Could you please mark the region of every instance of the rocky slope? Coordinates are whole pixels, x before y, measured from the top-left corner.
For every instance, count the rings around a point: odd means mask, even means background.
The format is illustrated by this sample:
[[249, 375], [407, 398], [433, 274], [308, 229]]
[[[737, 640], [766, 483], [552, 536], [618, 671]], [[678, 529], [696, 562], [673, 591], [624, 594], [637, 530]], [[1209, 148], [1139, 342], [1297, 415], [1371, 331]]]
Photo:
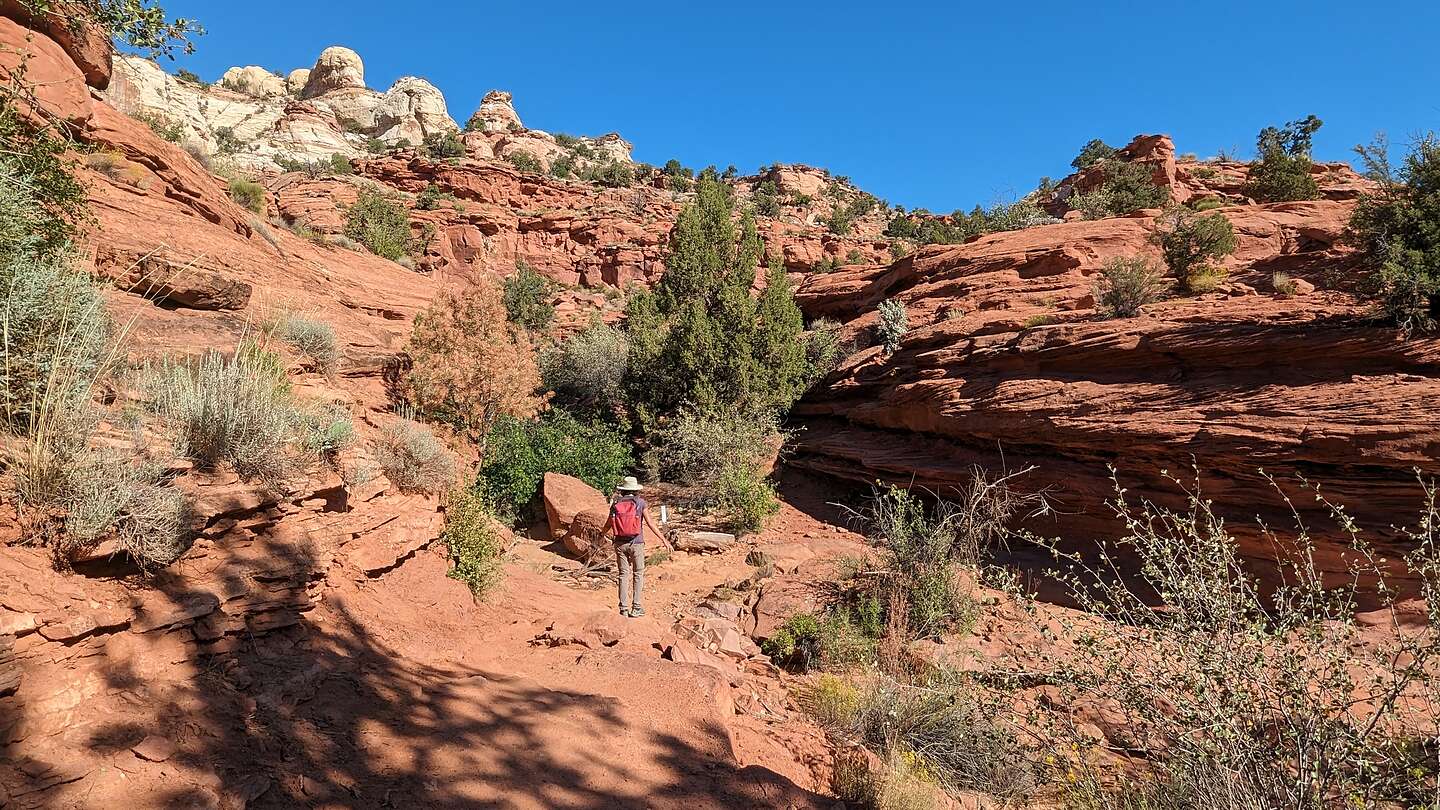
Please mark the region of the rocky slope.
[[[984, 236], [962, 245], [928, 247], [887, 266], [852, 268], [809, 278], [798, 294], [807, 314], [842, 319], [862, 347], [868, 346], [878, 303], [891, 297], [905, 304], [911, 328], [897, 353], [887, 358], [878, 345], [860, 349], [796, 410], [803, 426], [791, 464], [857, 480], [911, 482], [942, 491], [967, 480], [972, 465], [1015, 470], [1035, 465], [1029, 485], [1046, 491], [1059, 512], [1036, 523], [1040, 530], [1081, 535], [1112, 530], [1104, 502], [1113, 492], [1107, 468], [1114, 467], [1131, 493], [1174, 503], [1179, 489], [1161, 471], [1188, 479], [1195, 464], [1204, 493], [1244, 525], [1260, 514], [1274, 525], [1291, 525], [1287, 509], [1261, 475], [1276, 475], [1317, 532], [1335, 527], [1293, 481], [1302, 473], [1359, 517], [1366, 529], [1393, 540], [1391, 526], [1413, 518], [1421, 503], [1415, 472], [1440, 473], [1440, 340], [1404, 337], [1373, 321], [1352, 295], [1357, 269], [1341, 238], [1360, 179], [1336, 167], [1323, 167], [1325, 200], [1268, 205], [1236, 204], [1217, 209], [1233, 222], [1240, 246], [1225, 262], [1230, 279], [1215, 292], [1148, 305], [1136, 318], [1108, 320], [1097, 313], [1093, 286], [1102, 264], [1116, 256], [1159, 255], [1147, 241], [1155, 210], [1102, 221], [1076, 221]], [[1199, 177], [1196, 164], [1175, 164], [1168, 138], [1137, 141], [1165, 155], [1156, 171], [1177, 198], [1234, 196], [1240, 184], [1227, 165]], [[1282, 295], [1273, 288], [1276, 272], [1296, 281], [1295, 295]], [[1256, 556], [1270, 558], [1269, 547], [1255, 545]]]
[[[381, 478], [345, 477], [327, 466], [280, 492], [176, 461], [172, 471], [193, 506], [195, 541], [181, 560], [147, 579], [104, 546], [63, 573], [22, 534], [10, 503], [0, 506], [0, 807], [392, 807], [420, 800], [428, 807], [601, 807], [620, 801], [658, 801], [704, 807], [762, 806], [829, 807], [819, 788], [827, 760], [818, 732], [795, 714], [773, 668], [758, 659], [736, 625], [743, 608], [704, 596], [721, 583], [755, 592], [745, 548], [653, 573], [653, 621], [625, 625], [610, 610], [611, 592], [588, 587], [579, 565], [528, 539], [515, 538], [509, 584], [487, 605], [476, 605], [463, 584], [449, 579], [437, 540], [443, 516], [436, 498], [402, 494]], [[285, 358], [297, 398], [346, 408], [355, 421], [362, 449], [392, 417], [387, 377], [415, 314], [437, 289], [437, 279], [371, 255], [305, 240], [236, 206], [220, 181], [185, 150], [91, 95], [73, 49], [0, 18], [1, 51], [26, 53], [47, 110], [69, 120], [98, 156], [83, 173], [94, 219], [83, 258], [112, 283], [106, 294], [134, 362], [226, 349], [279, 311], [304, 312], [335, 327], [343, 354], [337, 374], [327, 377], [299, 356]], [[489, 167], [455, 182], [474, 184], [476, 205], [496, 217], [526, 186], [511, 170]], [[338, 469], [356, 469], [367, 462], [365, 449], [347, 452]], [[769, 543], [794, 540], [802, 531], [776, 527]], [[117, 423], [101, 439], [123, 441], [128, 431]], [[794, 513], [791, 525], [813, 525], [813, 520]]]

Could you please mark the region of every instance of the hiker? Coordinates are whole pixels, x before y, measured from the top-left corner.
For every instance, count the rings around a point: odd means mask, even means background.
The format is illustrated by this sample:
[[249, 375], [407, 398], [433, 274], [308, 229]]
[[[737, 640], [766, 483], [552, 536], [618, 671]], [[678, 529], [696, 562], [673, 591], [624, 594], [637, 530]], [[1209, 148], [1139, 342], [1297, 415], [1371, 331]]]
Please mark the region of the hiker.
[[641, 605], [645, 562], [644, 539], [644, 528], [646, 501], [638, 494], [643, 488], [634, 476], [626, 476], [617, 487], [616, 495], [610, 509], [609, 529], [612, 535], [619, 568], [619, 609], [622, 616], [638, 617], [646, 615]]

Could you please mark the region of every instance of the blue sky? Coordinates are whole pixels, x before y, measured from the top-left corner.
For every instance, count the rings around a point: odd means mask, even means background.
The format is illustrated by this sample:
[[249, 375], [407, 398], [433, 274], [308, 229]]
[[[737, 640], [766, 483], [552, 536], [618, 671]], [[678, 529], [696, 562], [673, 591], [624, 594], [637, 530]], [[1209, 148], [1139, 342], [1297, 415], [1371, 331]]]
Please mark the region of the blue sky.
[[1315, 142], [1317, 159], [1350, 159], [1350, 147], [1385, 129], [1398, 144], [1420, 130], [1440, 129], [1440, 61], [1434, 58], [1440, 3], [1246, 0], [1124, 2], [1120, 0], [997, 2], [620, 2], [550, 3], [269, 0], [161, 0], [171, 14], [198, 17], [209, 29], [196, 54], [173, 62], [212, 80], [231, 65], [255, 64], [282, 71], [309, 66], [325, 46], [342, 43], [362, 54], [368, 85], [383, 90], [402, 74], [422, 75], [444, 90], [452, 116], [463, 123], [489, 88], [509, 89], [526, 125], [554, 132], [594, 135], [616, 130], [635, 144], [635, 159], [658, 164], [674, 156], [691, 166], [736, 164], [745, 173], [770, 162], [802, 162], [829, 168], [893, 203], [945, 211], [1021, 196], [1043, 175], [1063, 176], [1079, 146], [1094, 136], [1120, 146], [1138, 132], [1169, 132], [1183, 151], [1208, 156], [1226, 148], [1249, 154], [1259, 128], [1314, 113], [1326, 121]]

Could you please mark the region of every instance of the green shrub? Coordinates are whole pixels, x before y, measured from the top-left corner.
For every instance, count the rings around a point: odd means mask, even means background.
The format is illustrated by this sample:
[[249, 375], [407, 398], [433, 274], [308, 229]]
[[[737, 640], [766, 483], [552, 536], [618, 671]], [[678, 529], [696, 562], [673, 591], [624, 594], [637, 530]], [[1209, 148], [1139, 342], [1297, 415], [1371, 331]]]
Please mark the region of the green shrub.
[[354, 173], [350, 160], [343, 155], [338, 153], [332, 153], [328, 161], [328, 165], [331, 173], [340, 176], [348, 176]]
[[202, 79], [195, 73], [183, 68], [179, 68], [175, 74], [178, 81], [196, 85], [206, 89], [210, 84]]
[[464, 143], [455, 132], [445, 131], [428, 134], [424, 139], [423, 145], [425, 154], [434, 159], [441, 160], [457, 159], [466, 155], [466, 149]]
[[544, 170], [541, 161], [533, 155], [527, 152], [518, 151], [509, 155], [506, 159], [513, 167], [522, 172], [533, 173], [539, 173]]
[[774, 218], [781, 213], [781, 207], [778, 184], [772, 179], [766, 179], [758, 184], [754, 190], [753, 197], [756, 213], [762, 216]]
[[1154, 183], [1152, 166], [1142, 163], [1130, 163], [1113, 159], [1103, 161], [1104, 179], [1100, 185], [1085, 193], [1074, 193], [1068, 202], [1071, 209], [1081, 211], [1088, 220], [1125, 215], [1137, 210], [1162, 207], [1168, 199], [1168, 191]]
[[768, 466], [784, 439], [773, 412], [748, 413], [732, 407], [703, 412], [693, 410], [682, 412], [653, 434], [653, 452], [646, 463], [667, 480], [689, 488], [692, 500], [720, 509], [728, 526], [740, 534], [757, 531], [765, 519], [779, 508], [772, 485], [765, 480]]
[[184, 124], [159, 114], [143, 112], [138, 112], [133, 117], [147, 125], [157, 136], [170, 143], [180, 143], [185, 133], [185, 128]]
[[834, 371], [850, 352], [853, 348], [844, 336], [842, 324], [826, 318], [821, 318], [814, 322], [805, 336], [805, 342], [807, 361], [812, 371], [812, 386]]
[[1095, 297], [1100, 309], [1110, 317], [1119, 318], [1129, 318], [1138, 314], [1142, 306], [1160, 300], [1170, 286], [1152, 261], [1143, 257], [1118, 257], [1104, 264], [1095, 286]]
[[[3, 299], [0, 327], [6, 338], [0, 346], [0, 425], [20, 434], [30, 435], [48, 413], [70, 413], [90, 401], [95, 383], [110, 358], [111, 324], [98, 289], [87, 274], [75, 270], [66, 254], [36, 255], [37, 242], [25, 243], [7, 236], [3, 239], [13, 250], [0, 258], [0, 295]], [[0, 231], [36, 215], [28, 195], [12, 196], [8, 185], [0, 185]], [[17, 203], [17, 220], [5, 219]]]
[[145, 367], [141, 385], [147, 396], [147, 406], [174, 428], [177, 451], [207, 468], [226, 462], [245, 479], [256, 479], [276, 489], [302, 470], [305, 460], [297, 447], [302, 435], [303, 418], [295, 406], [279, 358], [247, 341], [230, 357], [210, 350], [195, 364], [168, 363]]
[[554, 319], [555, 311], [554, 305], [550, 302], [551, 282], [522, 261], [518, 261], [516, 272], [504, 280], [502, 298], [509, 322], [533, 331], [539, 331], [548, 327]]
[[257, 214], [265, 214], [267, 197], [264, 187], [257, 183], [237, 178], [229, 181], [229, 196], [239, 205]]
[[342, 450], [352, 445], [355, 440], [355, 428], [348, 409], [338, 404], [309, 410], [302, 413], [302, 429], [301, 446], [316, 458], [329, 462]]
[[441, 197], [441, 192], [438, 186], [433, 183], [429, 183], [416, 198], [416, 208], [420, 210], [434, 210], [438, 208]]
[[554, 159], [551, 163], [549, 173], [554, 177], [561, 179], [568, 179], [576, 172], [576, 157], [572, 154], [566, 154]]
[[382, 432], [374, 447], [375, 459], [387, 478], [403, 492], [437, 494], [447, 491], [455, 482], [455, 467], [451, 455], [444, 445], [427, 426], [403, 417], [391, 422]]
[[1311, 115], [1302, 120], [1289, 122], [1282, 128], [1268, 127], [1261, 131], [1257, 139], [1257, 152], [1258, 162], [1251, 165], [1245, 193], [1260, 202], [1275, 202], [1316, 199], [1319, 195], [1318, 186], [1311, 173], [1312, 163], [1310, 155], [1313, 135], [1322, 125], [1321, 119]]
[[579, 137], [565, 133], [554, 133], [553, 137], [556, 143], [563, 148], [572, 149], [581, 143], [581, 139]]
[[1386, 140], [1381, 136], [1369, 147], [1356, 147], [1371, 179], [1377, 183], [1379, 189], [1362, 197], [1353, 212], [1346, 237], [1364, 251], [1369, 266], [1364, 290], [1376, 303], [1381, 314], [1407, 331], [1431, 332], [1440, 321], [1440, 141], [1433, 133], [1418, 137], [1400, 168], [1391, 167]]
[[1082, 149], [1075, 159], [1071, 161], [1071, 166], [1077, 170], [1084, 170], [1102, 161], [1115, 159], [1118, 153], [1116, 149], [1106, 144], [1101, 139], [1091, 139]]
[[364, 245], [375, 255], [394, 261], [409, 254], [414, 248], [408, 214], [398, 203], [376, 190], [366, 189], [361, 191], [356, 202], [347, 209], [346, 218], [345, 236]]
[[472, 489], [463, 489], [453, 493], [445, 509], [445, 525], [441, 538], [446, 545], [452, 566], [447, 576], [465, 583], [477, 599], [486, 595], [502, 578], [504, 549], [494, 521], [482, 497]]
[[232, 155], [238, 153], [243, 148], [244, 144], [235, 134], [232, 127], [220, 127], [213, 131], [213, 135], [216, 142], [216, 150], [219, 155]]
[[603, 423], [584, 424], [563, 410], [551, 409], [536, 419], [500, 418], [489, 434], [475, 487], [485, 500], [506, 511], [522, 511], [537, 495], [545, 472], [553, 472], [574, 476], [603, 492], [609, 492], [633, 465], [634, 461], [629, 441], [618, 429]]
[[778, 664], [800, 673], [819, 668], [834, 669], [847, 669], [862, 665], [874, 659], [877, 634], [867, 633], [864, 627], [852, 619], [849, 611], [842, 608], [818, 616], [811, 614], [798, 614], [789, 618], [773, 635], [762, 643], [762, 651]]
[[1150, 238], [1151, 242], [1159, 247], [1166, 265], [1176, 277], [1182, 292], [1204, 292], [1201, 288], [1212, 278], [1223, 277], [1223, 273], [1213, 262], [1234, 252], [1238, 244], [1231, 222], [1221, 213], [1200, 214], [1182, 206], [1171, 206], [1156, 218]]
[[741, 213], [737, 229], [730, 189], [708, 176], [702, 176], [695, 199], [683, 209], [668, 239], [665, 273], [654, 291], [632, 294], [625, 315], [630, 348], [630, 370], [626, 386], [643, 422], [688, 407], [704, 411], [720, 407], [787, 409], [803, 390], [811, 374], [803, 358], [803, 320], [782, 267], [770, 267], [765, 288], [757, 300], [752, 294], [763, 247], [750, 212]]
[[629, 346], [624, 332], [597, 320], [584, 329], [569, 336], [554, 349], [541, 356], [541, 371], [544, 385], [555, 393], [555, 402], [578, 412], [599, 415], [613, 415], [625, 405], [624, 380], [628, 365]]
[[875, 328], [886, 355], [891, 355], [901, 346], [904, 336], [908, 331], [908, 317], [906, 309], [903, 303], [895, 299], [887, 299], [878, 306], [878, 320]]
[[593, 167], [586, 172], [585, 179], [602, 186], [613, 188], [621, 188], [633, 185], [635, 178], [633, 170], [627, 165], [616, 161], [612, 161], [599, 166]]
[[339, 359], [339, 351], [335, 332], [333, 327], [327, 323], [291, 313], [284, 313], [276, 322], [274, 328], [275, 334], [287, 343], [315, 362], [317, 369], [322, 373], [328, 374], [334, 371]]

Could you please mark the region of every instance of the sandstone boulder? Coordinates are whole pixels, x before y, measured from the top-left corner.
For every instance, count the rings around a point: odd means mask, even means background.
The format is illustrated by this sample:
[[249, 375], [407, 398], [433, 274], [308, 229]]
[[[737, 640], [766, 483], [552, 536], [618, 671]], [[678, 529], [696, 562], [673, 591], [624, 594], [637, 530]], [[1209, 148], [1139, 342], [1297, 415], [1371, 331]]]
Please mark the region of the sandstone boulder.
[[678, 550], [693, 553], [717, 553], [725, 551], [734, 545], [736, 541], [735, 535], [721, 532], [705, 531], [686, 531], [677, 533], [674, 546]]
[[499, 90], [492, 90], [483, 97], [482, 102], [471, 118], [473, 125], [484, 132], [506, 132], [524, 130], [523, 125], [513, 106], [511, 92]]
[[[559, 541], [567, 536], [576, 517], [583, 513], [599, 513], [608, 516], [609, 503], [605, 495], [581, 480], [572, 476], [551, 472], [545, 474], [542, 481], [542, 492], [551, 538]], [[570, 549], [575, 553], [590, 553], [588, 544], [582, 549]]]
[[221, 85], [226, 88], [256, 98], [268, 98], [284, 96], [287, 92], [285, 79], [259, 66], [246, 66], [244, 67], [231, 67], [222, 75]]
[[332, 46], [323, 51], [306, 79], [306, 83], [301, 93], [301, 97], [307, 99], [325, 95], [339, 90], [356, 89], [365, 89], [363, 60], [356, 52], [346, 47]]
[[51, 4], [53, 13], [33, 13], [30, 6], [20, 0], [0, 0], [0, 17], [8, 18], [56, 42], [81, 72], [89, 86], [102, 90], [108, 86], [112, 72], [113, 47], [110, 38], [100, 26], [77, 23], [84, 18], [79, 5], [71, 0], [61, 0]]
[[289, 73], [285, 80], [286, 89], [289, 94], [296, 97], [300, 96], [308, 82], [312, 71], [308, 68], [297, 68]]
[[13, 71], [24, 65], [26, 80], [34, 85], [34, 99], [44, 116], [55, 116], [73, 124], [82, 125], [93, 115], [93, 107], [85, 77], [70, 56], [58, 43], [41, 33], [29, 31], [8, 17], [0, 17], [0, 70]]
[[458, 127], [448, 114], [443, 94], [428, 81], [415, 77], [401, 77], [380, 99], [374, 113], [374, 125], [381, 140], [391, 144], [405, 139], [413, 144], [420, 144], [431, 134], [457, 131]]

